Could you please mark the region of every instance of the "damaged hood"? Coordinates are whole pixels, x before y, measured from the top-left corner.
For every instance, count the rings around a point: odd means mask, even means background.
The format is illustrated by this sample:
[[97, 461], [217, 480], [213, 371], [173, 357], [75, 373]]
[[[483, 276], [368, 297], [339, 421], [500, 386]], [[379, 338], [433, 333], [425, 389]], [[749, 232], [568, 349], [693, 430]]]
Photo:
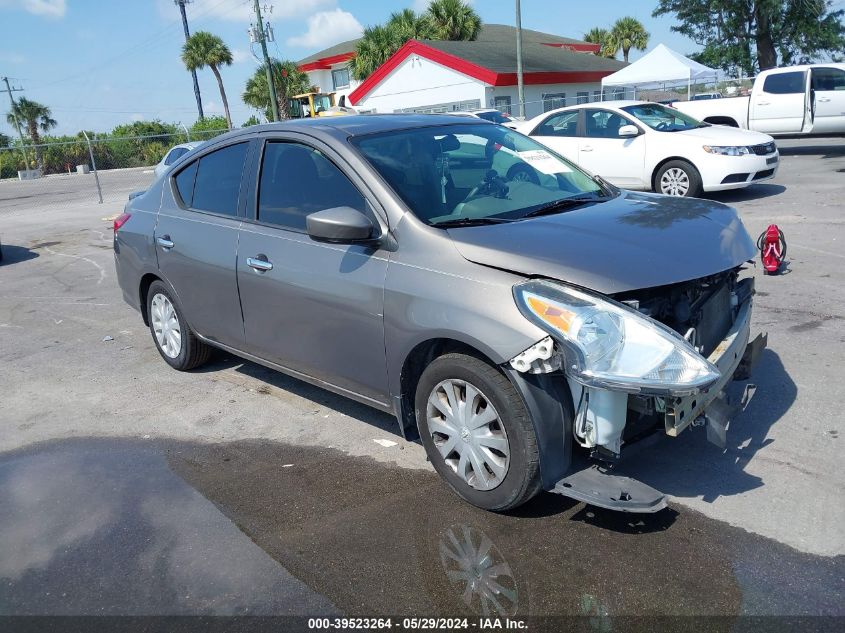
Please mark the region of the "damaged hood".
[[614, 199], [556, 214], [502, 224], [448, 229], [449, 234], [461, 255], [469, 261], [529, 276], [549, 277], [608, 294], [659, 286], [691, 280], [731, 269], [755, 257], [756, 246], [733, 209], [720, 203], [695, 198], [678, 198], [624, 191]]

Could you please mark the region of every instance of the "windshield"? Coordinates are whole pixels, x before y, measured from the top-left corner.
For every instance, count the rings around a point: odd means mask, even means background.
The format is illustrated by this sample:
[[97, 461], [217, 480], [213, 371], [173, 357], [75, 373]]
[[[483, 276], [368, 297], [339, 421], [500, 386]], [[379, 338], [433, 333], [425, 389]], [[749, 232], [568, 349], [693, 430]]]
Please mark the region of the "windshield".
[[673, 132], [699, 128], [708, 125], [673, 108], [653, 103], [648, 103], [623, 107], [622, 109], [653, 129], [659, 131]]
[[475, 113], [478, 117], [492, 122], [500, 124], [507, 123], [512, 121], [512, 119], [499, 111], [495, 110], [485, 111]]
[[426, 127], [355, 137], [351, 141], [366, 159], [399, 195], [418, 218], [431, 225], [449, 223], [453, 225], [514, 220], [520, 219], [562, 200], [573, 198], [589, 200], [607, 197], [609, 192], [577, 167], [531, 139], [499, 125], [464, 125], [459, 124]]

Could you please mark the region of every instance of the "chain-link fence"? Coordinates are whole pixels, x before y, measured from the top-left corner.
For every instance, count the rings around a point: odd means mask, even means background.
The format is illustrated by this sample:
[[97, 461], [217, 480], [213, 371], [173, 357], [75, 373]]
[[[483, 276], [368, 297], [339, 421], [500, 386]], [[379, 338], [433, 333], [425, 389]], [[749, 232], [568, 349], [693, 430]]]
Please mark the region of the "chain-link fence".
[[107, 203], [111, 205], [125, 202], [130, 192], [146, 189], [155, 177], [155, 168], [173, 146], [183, 143], [205, 141], [228, 130], [184, 131], [180, 133], [142, 136], [100, 136], [83, 131], [67, 140], [37, 144], [19, 142], [7, 147], [0, 148], [0, 211], [23, 210], [49, 206], [53, 208], [82, 203]]

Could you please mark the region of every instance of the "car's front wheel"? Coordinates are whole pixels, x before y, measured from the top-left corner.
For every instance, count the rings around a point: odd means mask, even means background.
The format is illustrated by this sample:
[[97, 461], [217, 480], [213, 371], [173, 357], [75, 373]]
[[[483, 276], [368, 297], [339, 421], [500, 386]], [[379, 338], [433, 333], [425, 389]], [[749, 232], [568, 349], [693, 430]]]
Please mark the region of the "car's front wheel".
[[702, 181], [699, 173], [693, 165], [684, 160], [674, 160], [666, 163], [658, 170], [655, 176], [654, 188], [656, 192], [666, 195], [682, 197], [698, 197], [702, 191]]
[[209, 358], [211, 349], [195, 335], [186, 322], [182, 313], [169, 288], [162, 281], [155, 281], [150, 286], [147, 297], [147, 312], [151, 334], [158, 350], [164, 360], [173, 368], [183, 371], [192, 369], [206, 362]]
[[464, 354], [451, 353], [435, 359], [424, 371], [418, 383], [415, 401], [416, 415], [422, 441], [432, 464], [455, 492], [471, 503], [484, 509], [502, 511], [519, 506], [535, 495], [540, 488], [539, 459], [536, 438], [531, 420], [523, 399], [509, 380], [496, 368], [484, 361]]

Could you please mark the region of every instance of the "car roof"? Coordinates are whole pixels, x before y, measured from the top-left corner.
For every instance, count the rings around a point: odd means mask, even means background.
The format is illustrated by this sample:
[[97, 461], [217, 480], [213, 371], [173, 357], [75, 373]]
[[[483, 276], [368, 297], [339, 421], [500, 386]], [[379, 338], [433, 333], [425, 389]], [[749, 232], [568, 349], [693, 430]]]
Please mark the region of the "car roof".
[[215, 137], [215, 142], [249, 133], [258, 133], [285, 130], [307, 132], [321, 132], [336, 136], [351, 137], [375, 133], [452, 124], [475, 125], [496, 125], [488, 121], [475, 117], [441, 114], [360, 114], [352, 115], [299, 119], [256, 125]]

